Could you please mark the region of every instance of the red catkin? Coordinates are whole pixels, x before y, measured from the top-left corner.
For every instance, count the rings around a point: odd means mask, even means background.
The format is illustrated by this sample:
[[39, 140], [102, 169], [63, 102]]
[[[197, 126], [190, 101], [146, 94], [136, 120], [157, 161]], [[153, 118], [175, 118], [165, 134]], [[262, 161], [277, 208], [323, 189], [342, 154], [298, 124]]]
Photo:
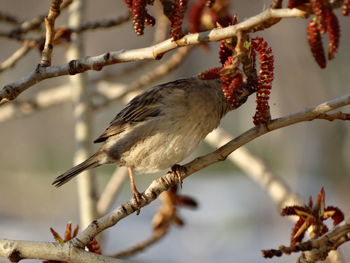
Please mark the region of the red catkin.
[[314, 58], [318, 64], [321, 68], [325, 68], [326, 66], [326, 59], [324, 50], [323, 46], [320, 32], [317, 26], [317, 23], [315, 18], [314, 18], [309, 21], [309, 23], [307, 29], [307, 36], [311, 51]]

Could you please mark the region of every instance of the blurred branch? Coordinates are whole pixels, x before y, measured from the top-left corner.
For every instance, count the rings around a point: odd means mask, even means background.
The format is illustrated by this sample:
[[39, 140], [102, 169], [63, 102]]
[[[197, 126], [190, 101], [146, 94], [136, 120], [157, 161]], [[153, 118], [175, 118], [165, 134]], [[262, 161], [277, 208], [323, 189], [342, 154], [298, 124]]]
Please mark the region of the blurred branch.
[[22, 58], [34, 47], [31, 41], [25, 41], [20, 48], [16, 50], [13, 54], [0, 64], [0, 73], [11, 68], [15, 66], [16, 63]]
[[71, 32], [80, 33], [85, 31], [111, 27], [120, 25], [130, 20], [130, 13], [128, 13], [126, 14], [116, 18], [108, 19], [101, 20], [101, 21], [89, 22], [81, 23], [83, 24], [76, 26], [78, 27], [66, 28]]
[[101, 216], [105, 214], [108, 209], [111, 205], [116, 196], [120, 191], [123, 184], [128, 175], [128, 170], [124, 167], [118, 167], [114, 172], [110, 180], [109, 180], [107, 185], [103, 191], [97, 203], [97, 210], [99, 215]]
[[[350, 105], [350, 94], [348, 94], [343, 96], [323, 103], [314, 107], [310, 107], [302, 111], [273, 120], [265, 126], [257, 126], [252, 128], [224, 145], [215, 151], [206, 155], [197, 158], [183, 166], [185, 171], [181, 175], [181, 179], [184, 179], [197, 171], [220, 161], [224, 161], [231, 153], [243, 145], [271, 131], [297, 123], [314, 119], [319, 115], [346, 105]], [[135, 200], [132, 199], [128, 202], [123, 204], [113, 211], [106, 215], [94, 221], [82, 232], [75, 238], [70, 241], [74, 247], [83, 247], [88, 243], [99, 233], [107, 228], [117, 224], [120, 220], [137, 211], [142, 207], [147, 205], [154, 200], [164, 191], [168, 190], [179, 182], [179, 177], [170, 172], [165, 175], [153, 181], [143, 194], [143, 198], [138, 205]]]
[[104, 66], [120, 63], [138, 60], [153, 59], [160, 59], [165, 53], [182, 46], [197, 45], [201, 43], [212, 42], [222, 40], [236, 35], [240, 31], [245, 31], [249, 32], [254, 30], [259, 25], [273, 18], [301, 17], [305, 17], [306, 13], [298, 9], [273, 9], [269, 8], [261, 13], [238, 24], [224, 28], [216, 28], [210, 31], [186, 35], [178, 41], [173, 41], [169, 39], [158, 44], [149, 47], [130, 50], [124, 50], [108, 52], [102, 55], [87, 57], [71, 61], [65, 64], [41, 68], [37, 68], [26, 76], [5, 86], [0, 91], [0, 101], [3, 103], [16, 98], [22, 92], [40, 81], [50, 78], [66, 75], [73, 75], [90, 70], [101, 70]]
[[26, 116], [34, 113], [40, 110], [42, 110], [52, 106], [62, 104], [66, 102], [71, 101], [71, 96], [72, 92], [71, 87], [69, 84], [64, 85], [49, 89], [40, 91], [36, 94], [34, 98], [26, 100], [17, 100], [10, 104], [7, 104], [0, 108], [0, 123], [20, 117]]
[[49, 11], [47, 17], [44, 18], [45, 24], [46, 32], [44, 48], [42, 52], [42, 54], [40, 64], [41, 67], [47, 67], [51, 65], [51, 59], [53, 48], [54, 43], [53, 42], [55, 33], [55, 29], [54, 27], [56, 18], [59, 16], [60, 12], [60, 6], [62, 2], [62, 0], [52, 0], [51, 3]]
[[159, 197], [161, 204], [159, 208], [155, 214], [152, 220], [152, 227], [153, 229], [152, 234], [149, 238], [130, 248], [124, 250], [112, 255], [112, 256], [117, 258], [126, 257], [132, 256], [148, 248], [156, 243], [168, 233], [172, 225], [183, 226], [184, 222], [180, 217], [178, 211], [180, 206], [185, 206], [193, 208], [197, 208], [197, 202], [193, 198], [179, 194], [178, 193], [178, 187], [177, 186], [170, 188], [170, 190], [162, 192]]
[[[38, 29], [43, 22], [44, 22], [46, 15], [47, 14], [42, 14], [30, 20], [25, 21], [21, 23], [22, 24], [17, 27], [16, 27], [7, 33], [8, 37], [21, 40], [21, 34], [26, 33], [31, 30], [36, 29]], [[74, 0], [63, 0], [63, 1], [60, 7], [60, 10], [62, 10], [68, 7], [73, 1]]]
[[[303, 201], [295, 194], [291, 190], [287, 183], [283, 179], [283, 178], [273, 173], [262, 160], [250, 153], [246, 147], [242, 146], [233, 153], [228, 156], [228, 159], [246, 173], [247, 176], [258, 184], [261, 188], [265, 190], [278, 209], [279, 210], [287, 205], [296, 204], [303, 204]], [[232, 141], [233, 137], [222, 128], [219, 127], [208, 135], [205, 139], [208, 144], [215, 148], [219, 147], [228, 141]]]
[[350, 120], [350, 113], [336, 112], [337, 113], [327, 114], [320, 114], [318, 117], [318, 119], [322, 119], [330, 121], [339, 120]]
[[124, 250], [112, 255], [112, 257], [117, 258], [124, 258], [132, 256], [139, 252], [140, 252], [151, 246], [156, 243], [160, 240], [168, 233], [168, 229], [160, 229], [152, 232], [152, 234], [149, 238], [142, 242], [141, 242], [133, 247], [132, 247], [128, 249]]
[[14, 15], [4, 12], [0, 10], [0, 21], [2, 21], [12, 24], [19, 24], [21, 23], [21, 19], [20, 19]]
[[[128, 13], [126, 14], [116, 18], [107, 19], [91, 22], [86, 22], [74, 27], [64, 26], [59, 27], [63, 32], [63, 29], [65, 33], [69, 35], [73, 33], [79, 33], [87, 31], [92, 30], [107, 28], [120, 25], [130, 20], [130, 14]], [[43, 37], [36, 37], [38, 38], [31, 37], [27, 37], [22, 34], [16, 33], [15, 29], [8, 31], [0, 31], [0, 37], [3, 37], [20, 41], [31, 41], [37, 43], [35, 44], [39, 44], [43, 41]], [[43, 19], [45, 19], [45, 15], [40, 22], [41, 25]], [[57, 39], [57, 35], [55, 35], [55, 42]]]
[[0, 256], [6, 258], [12, 262], [18, 262], [23, 259], [40, 259], [57, 260], [58, 262], [65, 261], [67, 262], [82, 263], [92, 262], [97, 263], [128, 263], [125, 261], [85, 251], [84, 249], [78, 249], [73, 247], [68, 243], [44, 242], [24, 241], [16, 240], [0, 239]]
[[153, 4], [155, 5], [156, 19], [157, 23], [155, 25], [155, 29], [153, 35], [153, 43], [155, 44], [163, 41], [167, 39], [168, 33], [169, 19], [164, 15], [163, 11], [163, 7], [160, 2], [161, 1], [157, 1]]
[[[75, 134], [76, 150], [74, 158], [74, 164], [77, 164], [83, 161], [89, 157], [91, 153], [91, 139], [92, 125], [90, 103], [90, 97], [87, 91], [87, 74], [81, 74], [77, 76], [71, 77], [70, 80], [72, 91], [72, 98], [74, 110], [75, 124]], [[89, 170], [83, 172], [78, 178], [78, 194], [80, 210], [80, 225], [84, 228], [97, 217], [96, 204], [96, 185], [94, 181], [93, 171]], [[83, 0], [76, 0], [69, 6], [69, 17], [68, 22], [69, 26], [74, 27], [79, 26], [83, 19], [85, 3], [87, 2]], [[84, 42], [82, 36], [79, 34], [72, 34], [72, 42], [67, 51], [67, 59], [73, 59], [84, 54]]]

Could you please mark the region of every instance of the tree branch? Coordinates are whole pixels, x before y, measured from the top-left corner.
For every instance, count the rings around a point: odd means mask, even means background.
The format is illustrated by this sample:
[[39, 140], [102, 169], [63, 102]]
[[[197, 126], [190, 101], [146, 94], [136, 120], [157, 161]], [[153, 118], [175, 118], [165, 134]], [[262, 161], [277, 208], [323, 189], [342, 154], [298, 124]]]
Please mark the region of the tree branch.
[[73, 60], [65, 64], [43, 68], [38, 67], [31, 73], [19, 80], [11, 83], [5, 86], [0, 91], [0, 102], [3, 103], [16, 98], [21, 93], [38, 82], [50, 78], [66, 75], [73, 75], [84, 72], [88, 70], [100, 70], [104, 67], [110, 65], [125, 62], [148, 59], [160, 59], [166, 53], [181, 46], [196, 45], [202, 43], [219, 41], [236, 35], [238, 31], [253, 31], [256, 26], [272, 18], [305, 17], [306, 13], [298, 9], [269, 9], [238, 24], [224, 28], [216, 28], [210, 31], [192, 34], [187, 35], [175, 42], [170, 39], [149, 47], [130, 50], [124, 50], [109, 52], [96, 56]]

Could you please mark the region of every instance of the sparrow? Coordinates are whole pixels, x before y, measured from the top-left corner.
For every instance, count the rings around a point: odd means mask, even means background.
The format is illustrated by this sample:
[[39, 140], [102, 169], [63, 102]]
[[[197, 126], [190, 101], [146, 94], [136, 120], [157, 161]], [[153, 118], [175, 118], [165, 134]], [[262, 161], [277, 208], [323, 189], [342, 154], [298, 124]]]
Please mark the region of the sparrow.
[[134, 172], [152, 173], [169, 168], [175, 169], [179, 167], [177, 164], [190, 155], [207, 135], [218, 126], [223, 116], [234, 107], [228, 102], [221, 88], [221, 83], [219, 79], [209, 80], [203, 80], [196, 77], [182, 79], [156, 86], [142, 93], [131, 100], [116, 116], [105, 130], [93, 143], [103, 143], [98, 151], [86, 160], [57, 177], [52, 184], [58, 187], [64, 184], [83, 171], [106, 164], [114, 164], [127, 167], [129, 171], [130, 184], [134, 199], [138, 202], [142, 196], [137, 189], [134, 178]]

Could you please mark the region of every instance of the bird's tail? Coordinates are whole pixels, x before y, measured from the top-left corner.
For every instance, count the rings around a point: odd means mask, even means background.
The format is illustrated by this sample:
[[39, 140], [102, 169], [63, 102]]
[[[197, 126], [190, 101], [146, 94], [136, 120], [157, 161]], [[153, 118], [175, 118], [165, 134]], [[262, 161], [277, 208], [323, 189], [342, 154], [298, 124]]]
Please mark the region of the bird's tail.
[[52, 185], [56, 185], [54, 186], [59, 187], [61, 186], [83, 171], [89, 169], [94, 168], [100, 166], [100, 164], [96, 155], [96, 153], [89, 158], [81, 163], [75, 166], [61, 175], [56, 178], [53, 182]]

